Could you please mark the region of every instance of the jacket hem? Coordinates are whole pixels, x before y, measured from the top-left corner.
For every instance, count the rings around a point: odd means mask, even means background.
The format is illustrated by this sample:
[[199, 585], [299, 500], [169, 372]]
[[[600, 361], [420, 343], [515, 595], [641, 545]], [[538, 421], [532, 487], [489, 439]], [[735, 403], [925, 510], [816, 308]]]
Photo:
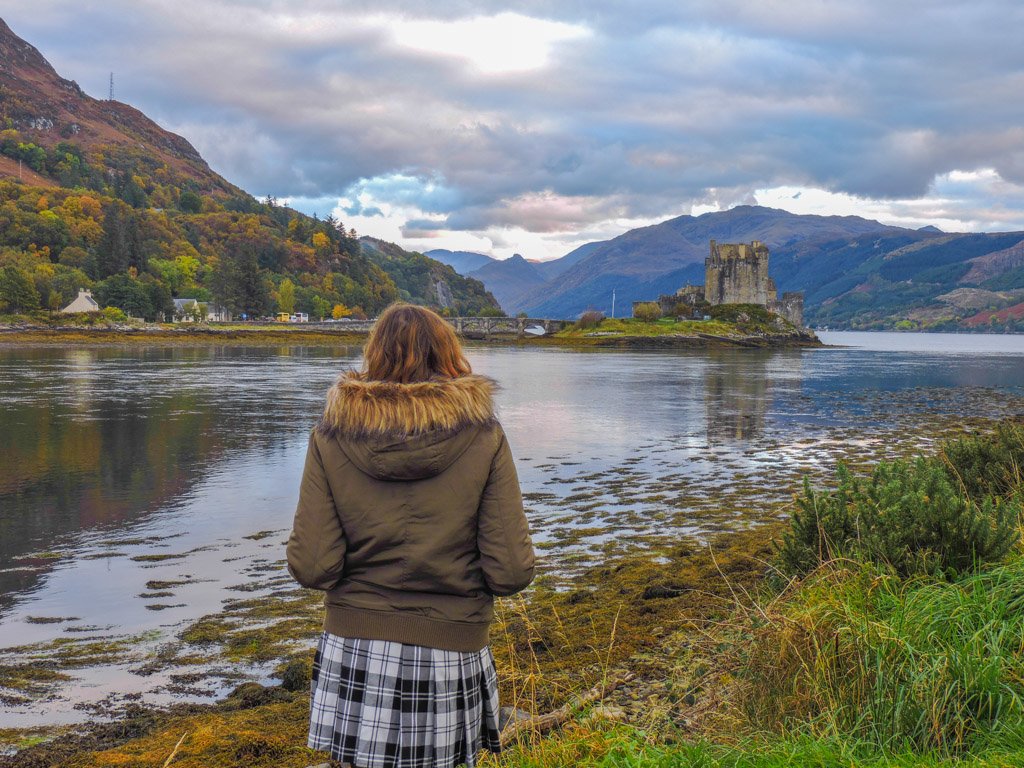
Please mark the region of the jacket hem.
[[401, 613], [339, 607], [328, 605], [323, 629], [331, 634], [343, 637], [390, 641], [458, 652], [476, 652], [487, 646], [490, 623], [475, 623], [448, 621]]

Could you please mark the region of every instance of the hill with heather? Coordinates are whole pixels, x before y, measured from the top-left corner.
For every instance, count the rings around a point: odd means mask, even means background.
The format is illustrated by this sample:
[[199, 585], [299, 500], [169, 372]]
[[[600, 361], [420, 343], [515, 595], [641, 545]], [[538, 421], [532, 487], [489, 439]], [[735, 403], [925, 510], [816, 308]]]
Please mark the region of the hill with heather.
[[461, 306], [498, 312], [496, 303], [477, 281], [440, 274], [441, 264], [426, 265], [440, 276], [441, 289], [429, 294], [420, 293], [414, 272], [401, 259], [375, 260], [366, 255], [355, 233], [333, 218], [312, 218], [269, 199], [260, 202], [213, 171], [187, 140], [165, 130], [130, 105], [88, 97], [74, 81], [61, 77], [39, 52], [0, 20], [0, 315], [64, 307], [83, 288], [92, 289], [100, 303], [148, 320], [173, 315], [175, 296], [223, 305], [236, 316], [264, 316], [277, 311], [300, 311], [316, 317], [373, 314], [400, 296], [452, 311]]

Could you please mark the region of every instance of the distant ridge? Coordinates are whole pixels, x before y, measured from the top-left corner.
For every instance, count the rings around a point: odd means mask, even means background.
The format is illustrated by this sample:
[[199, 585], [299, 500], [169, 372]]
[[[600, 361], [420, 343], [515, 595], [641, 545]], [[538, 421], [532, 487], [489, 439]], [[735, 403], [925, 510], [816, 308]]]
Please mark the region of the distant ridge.
[[[629, 307], [631, 302], [673, 292], [686, 283], [702, 284], [709, 241], [734, 242], [764, 241], [771, 250], [771, 274], [781, 291], [802, 290], [806, 295], [806, 322], [835, 328], [1024, 331], [1024, 323], [1016, 310], [1003, 312], [1024, 300], [1024, 232], [990, 233], [947, 233], [931, 226], [910, 230], [855, 216], [802, 215], [759, 206], [738, 206], [727, 211], [677, 217], [658, 224], [629, 231], [606, 242], [586, 244], [557, 261], [534, 265], [546, 281], [524, 291], [504, 289], [502, 271], [491, 269], [480, 276], [495, 295], [505, 297], [502, 306], [511, 313], [524, 311], [533, 316], [572, 317], [589, 308], [610, 312], [613, 290], [618, 307]], [[988, 315], [977, 315], [977, 301], [992, 307]], [[970, 288], [974, 293], [957, 293], [958, 288]], [[548, 265], [557, 265], [552, 273], [544, 273]]]
[[480, 253], [465, 251], [452, 251], [444, 249], [434, 249], [423, 253], [428, 257], [450, 266], [458, 273], [465, 276], [495, 261], [492, 257]]

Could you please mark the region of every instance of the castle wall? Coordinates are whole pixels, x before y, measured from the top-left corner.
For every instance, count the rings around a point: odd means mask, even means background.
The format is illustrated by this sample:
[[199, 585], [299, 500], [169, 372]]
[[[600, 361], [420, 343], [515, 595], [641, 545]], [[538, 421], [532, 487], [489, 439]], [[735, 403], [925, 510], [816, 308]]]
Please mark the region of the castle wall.
[[803, 292], [785, 292], [780, 299], [774, 300], [768, 303], [767, 308], [772, 312], [781, 316], [795, 326], [799, 328], [803, 328], [803, 319], [804, 297]]

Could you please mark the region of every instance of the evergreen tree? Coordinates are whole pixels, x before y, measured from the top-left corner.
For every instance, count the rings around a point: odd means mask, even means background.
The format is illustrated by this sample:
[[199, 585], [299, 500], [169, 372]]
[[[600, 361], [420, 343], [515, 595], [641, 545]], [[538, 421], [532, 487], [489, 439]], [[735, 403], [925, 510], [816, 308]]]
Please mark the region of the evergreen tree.
[[184, 212], [191, 213], [200, 213], [202, 210], [202, 199], [195, 193], [190, 190], [184, 190], [179, 197], [179, 209]]
[[145, 267], [138, 221], [132, 210], [126, 204], [113, 200], [104, 210], [103, 235], [99, 248], [97, 263], [98, 277], [102, 278], [125, 272], [132, 266], [141, 271]]
[[226, 242], [213, 276], [213, 293], [218, 302], [227, 308], [235, 315], [245, 315], [251, 318], [267, 314], [270, 304], [270, 299], [263, 271], [259, 265], [259, 243], [250, 237], [234, 237]]
[[112, 306], [121, 309], [128, 315], [139, 318], [151, 318], [156, 314], [148, 291], [142, 282], [133, 278], [126, 274], [116, 274], [96, 286], [96, 297], [101, 306]]

